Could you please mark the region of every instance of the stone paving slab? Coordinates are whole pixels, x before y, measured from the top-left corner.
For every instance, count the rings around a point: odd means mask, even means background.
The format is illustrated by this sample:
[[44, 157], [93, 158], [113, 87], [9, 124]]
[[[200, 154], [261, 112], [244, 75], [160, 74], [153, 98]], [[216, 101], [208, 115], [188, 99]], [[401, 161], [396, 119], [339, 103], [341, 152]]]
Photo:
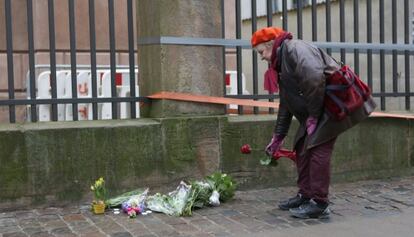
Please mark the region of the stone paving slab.
[[65, 208], [55, 207], [0, 213], [0, 237], [41, 236], [83, 236], [98, 237], [102, 236], [121, 237], [136, 236], [140, 237], [189, 236], [251, 236], [261, 233], [274, 233], [296, 228], [333, 226], [358, 218], [381, 218], [397, 214], [414, 213], [414, 177], [410, 177], [363, 181], [352, 183], [336, 184], [331, 187], [331, 215], [329, 219], [311, 220], [302, 220], [291, 217], [288, 212], [276, 208], [277, 202], [295, 195], [296, 187], [284, 187], [269, 189], [237, 192], [234, 199], [217, 207], [204, 208], [194, 211], [192, 217], [171, 217], [157, 212], [146, 216], [139, 216], [135, 219], [130, 219], [124, 214], [116, 215], [109, 211], [102, 215], [93, 215], [89, 210], [89, 205], [64, 207]]

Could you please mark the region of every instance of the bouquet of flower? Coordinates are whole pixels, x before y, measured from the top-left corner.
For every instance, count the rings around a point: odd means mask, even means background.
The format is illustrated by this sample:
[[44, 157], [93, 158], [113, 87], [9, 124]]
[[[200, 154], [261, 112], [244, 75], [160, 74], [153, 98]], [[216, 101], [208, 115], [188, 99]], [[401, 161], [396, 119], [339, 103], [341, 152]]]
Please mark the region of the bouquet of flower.
[[99, 179], [95, 181], [95, 183], [91, 186], [91, 190], [94, 194], [94, 199], [93, 203], [96, 204], [101, 204], [105, 203], [107, 192], [106, 188], [105, 187], [105, 182], [102, 176]]
[[129, 199], [122, 203], [122, 210], [126, 213], [127, 213], [130, 218], [134, 218], [138, 215], [142, 213], [146, 207], [145, 206], [145, 200], [146, 200], [149, 189], [147, 188], [143, 193], [131, 196]]
[[236, 185], [233, 179], [228, 175], [217, 172], [205, 177], [205, 180], [199, 181], [191, 181], [189, 184], [182, 180], [176, 190], [166, 195], [158, 193], [147, 198], [147, 208], [153, 211], [160, 212], [174, 216], [192, 216], [192, 210], [196, 208], [201, 208], [205, 206], [216, 206], [220, 205], [220, 201], [224, 202], [227, 201], [233, 197], [235, 193]]

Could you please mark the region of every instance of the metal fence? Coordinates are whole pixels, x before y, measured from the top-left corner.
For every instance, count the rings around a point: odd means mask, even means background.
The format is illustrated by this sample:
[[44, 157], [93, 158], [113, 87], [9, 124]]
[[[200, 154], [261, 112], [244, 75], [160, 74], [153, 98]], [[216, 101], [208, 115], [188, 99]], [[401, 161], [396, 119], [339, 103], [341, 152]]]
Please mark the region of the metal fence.
[[[92, 103], [92, 112], [94, 120], [98, 119], [98, 103], [110, 102], [112, 107], [112, 119], [118, 119], [118, 103], [122, 102], [126, 102], [130, 103], [130, 113], [132, 118], [136, 118], [136, 102], [148, 102], [148, 99], [144, 97], [137, 97], [134, 89], [130, 89], [130, 96], [120, 97], [116, 96], [116, 72], [118, 67], [116, 61], [115, 28], [114, 0], [107, 0], [108, 7], [107, 11], [109, 22], [109, 46], [111, 81], [111, 97], [98, 97], [97, 76], [97, 69], [99, 69], [97, 62], [95, 15], [95, 0], [88, 0], [89, 12], [89, 27], [90, 49], [86, 51], [90, 53], [90, 64], [92, 95], [90, 98], [78, 98], [77, 83], [77, 72], [79, 68], [77, 64], [77, 54], [78, 52], [76, 42], [75, 7], [75, 0], [67, 0], [69, 13], [70, 59], [71, 87], [71, 98], [58, 98], [57, 93], [57, 84], [56, 71], [59, 66], [56, 62], [55, 11], [55, 0], [47, 0], [47, 7], [49, 34], [50, 76], [51, 98], [47, 99], [38, 99], [36, 92], [36, 77], [35, 72], [36, 68], [35, 55], [33, 4], [35, 0], [26, 0], [27, 22], [28, 55], [29, 59], [28, 85], [31, 85], [27, 89], [28, 95], [28, 99], [17, 99], [15, 96], [13, 57], [15, 52], [13, 48], [12, 9], [11, 0], [4, 0], [5, 20], [6, 30], [8, 83], [7, 87], [8, 99], [0, 100], [0, 106], [8, 106], [9, 110], [9, 120], [12, 124], [16, 122], [16, 112], [15, 107], [19, 105], [28, 105], [30, 117], [29, 120], [34, 122], [38, 120], [38, 106], [44, 104], [51, 105], [51, 121], [58, 121], [58, 104], [72, 104], [73, 121], [78, 120], [78, 104], [83, 103]], [[128, 22], [127, 26], [128, 34], [129, 71], [130, 79], [129, 85], [133, 88], [135, 84], [135, 63], [136, 43], [133, 26], [134, 21], [133, 8], [133, 0], [127, 0], [126, 5]]]
[[[411, 110], [411, 100], [414, 94], [412, 87], [410, 71], [412, 63], [411, 57], [414, 53], [414, 45], [410, 43], [410, 12], [413, 2], [408, 0], [399, 1], [394, 0], [387, 2], [388, 6], [391, 2], [391, 11], [385, 9], [386, 3], [382, 0], [375, 1], [369, 0], [364, 1], [354, 0], [328, 0], [324, 1], [310, 0], [297, 1], [275, 0], [282, 5], [280, 14], [283, 23], [278, 26], [288, 31], [292, 30], [295, 26], [289, 25], [288, 18], [288, 7], [295, 3], [296, 20], [296, 37], [300, 39], [304, 39], [303, 30], [304, 25], [303, 12], [305, 5], [311, 12], [311, 24], [312, 32], [310, 41], [321, 48], [325, 48], [329, 55], [338, 52], [340, 61], [347, 64], [347, 54], [353, 54], [352, 65], [356, 73], [360, 74], [360, 61], [363, 56], [366, 61], [366, 75], [362, 75], [373, 92], [373, 96], [379, 99], [381, 110], [386, 110], [386, 98], [405, 97], [405, 110]], [[257, 54], [252, 52], [252, 69], [253, 95], [242, 97], [256, 99], [265, 97], [257, 94], [258, 83]], [[258, 24], [257, 8], [258, 2], [263, 5], [263, 1], [249, 0], [251, 11], [250, 19], [251, 33], [256, 32]], [[266, 15], [260, 17], [266, 17], [267, 26], [272, 26], [273, 22], [275, 1], [266, 0]], [[240, 8], [241, 0], [236, 0], [236, 33], [237, 39], [241, 39], [241, 17]], [[399, 74], [398, 69], [399, 57], [404, 57], [404, 90], [399, 89]], [[239, 44], [236, 48], [238, 71], [243, 71], [241, 67], [242, 47], [249, 47], [245, 44]], [[366, 42], [361, 42], [359, 35], [361, 31], [361, 21], [360, 16], [365, 14]], [[373, 60], [374, 55], [379, 57], [379, 80], [375, 80], [373, 73], [374, 69]], [[386, 55], [391, 55], [392, 59], [391, 79], [386, 76]], [[351, 32], [347, 30], [346, 21], [347, 17], [353, 19], [353, 28]], [[373, 30], [379, 27], [379, 42], [373, 42]], [[339, 42], [332, 42], [332, 31], [339, 31]], [[339, 4], [339, 14], [333, 14], [332, 9], [332, 3]], [[373, 13], [379, 15], [379, 25], [373, 25]], [[319, 17], [324, 18], [325, 27], [320, 30], [318, 22]], [[361, 14], [359, 5], [363, 1], [366, 5], [366, 12]], [[391, 27], [386, 29], [385, 24], [386, 17], [391, 17]], [[386, 91], [386, 85], [387, 80], [392, 80], [392, 90]], [[325, 31], [325, 40], [318, 39], [319, 31]], [[404, 32], [397, 32], [398, 25], [404, 23]], [[397, 34], [404, 36], [403, 43], [397, 41]], [[339, 27], [332, 27], [333, 20], [339, 20]], [[347, 34], [353, 35], [353, 41], [346, 40]], [[352, 8], [345, 8], [345, 2], [352, 3]], [[325, 16], [316, 10], [323, 7]], [[391, 42], [386, 42], [385, 37], [391, 35]], [[414, 38], [414, 17], [411, 24]], [[268, 95], [269, 99], [278, 97], [276, 95]], [[374, 88], [375, 83], [379, 83], [379, 89]], [[239, 108], [239, 113], [243, 113], [243, 108]], [[378, 13], [371, 9], [379, 9]], [[403, 8], [403, 14], [398, 16], [401, 12]], [[254, 113], [258, 112], [256, 107]]]
[[[303, 18], [302, 11], [306, 7], [311, 9], [312, 33], [312, 40], [318, 46], [327, 50], [328, 54], [339, 53], [341, 61], [346, 62], [348, 52], [353, 54], [353, 65], [356, 72], [360, 71], [360, 57], [366, 57], [367, 65], [367, 83], [372, 88], [376, 82], [373, 78], [373, 55], [380, 55], [380, 66], [379, 91], [373, 90], [373, 96], [379, 98], [381, 111], [386, 109], [385, 99], [392, 97], [405, 97], [405, 110], [411, 110], [411, 99], [414, 95], [410, 79], [411, 57], [414, 53], [414, 45], [410, 43], [410, 0], [397, 1], [393, 0], [391, 9], [392, 27], [386, 30], [384, 22], [385, 16], [384, 0], [374, 1], [379, 7], [380, 20], [379, 25], [379, 42], [373, 42], [373, 27], [372, 18], [373, 0], [366, 0], [366, 42], [362, 42], [359, 38], [360, 26], [359, 0], [353, 0], [352, 14], [345, 11], [345, 0], [332, 1], [328, 0], [324, 1], [309, 0], [305, 7], [303, 1], [295, 1], [297, 39], [303, 39]], [[75, 13], [75, 0], [67, 0], [69, 12], [70, 63], [72, 98], [58, 98], [57, 94], [56, 73], [57, 68], [56, 59], [55, 19], [54, 0], [47, 0], [48, 11], [50, 70], [51, 99], [38, 99], [36, 93], [35, 70], [36, 64], [33, 25], [33, 0], [26, 0], [27, 31], [29, 67], [28, 99], [18, 99], [15, 95], [13, 59], [13, 40], [11, 0], [4, 0], [6, 35], [6, 46], [8, 77], [7, 99], [0, 100], [0, 106], [9, 106], [9, 122], [16, 123], [15, 107], [21, 105], [28, 106], [31, 121], [38, 121], [37, 107], [42, 104], [51, 105], [51, 121], [58, 121], [58, 104], [72, 104], [73, 120], [78, 120], [77, 105], [81, 103], [92, 103], [93, 120], [98, 119], [98, 103], [111, 103], [113, 119], [118, 119], [118, 105], [122, 102], [130, 103], [130, 116], [136, 118], [136, 102], [148, 102], [148, 98], [136, 96], [134, 89], [130, 88], [130, 95], [123, 97], [116, 96], [116, 80], [117, 64], [116, 60], [114, 0], [107, 0], [108, 6], [107, 12], [109, 21], [109, 48], [111, 80], [111, 97], [98, 97], [97, 92], [97, 58], [95, 20], [96, 16], [95, 7], [95, 0], [88, 0], [90, 49], [86, 51], [90, 54], [90, 67], [92, 87], [92, 95], [88, 98], [79, 98], [76, 88], [77, 82], [77, 56]], [[249, 95], [243, 94], [242, 77], [244, 57], [242, 51], [251, 49], [249, 39], [242, 39], [242, 24], [247, 22], [251, 25], [251, 30], [248, 35], [257, 30], [258, 26], [257, 5], [258, 1], [250, 0], [251, 12], [251, 20], [242, 20], [241, 7], [241, 0], [234, 0], [235, 30], [235, 39], [225, 39], [227, 14], [224, 0], [222, 0], [222, 38], [214, 39], [206, 38], [170, 37], [160, 37], [160, 44], [222, 46], [225, 53], [227, 49], [235, 49], [237, 72], [237, 95], [225, 95], [229, 97], [272, 101], [278, 98], [277, 94], [259, 93], [258, 66], [257, 54], [252, 50], [252, 77], [247, 79], [252, 83], [253, 92]], [[133, 0], [126, 0], [127, 10], [128, 52], [129, 56], [130, 86], [135, 85], [135, 46], [139, 41], [134, 36], [134, 25]], [[403, 4], [404, 43], [397, 43], [397, 4]], [[385, 55], [392, 55], [392, 75], [393, 86], [392, 91], [386, 91]], [[404, 57], [404, 77], [405, 85], [404, 92], [398, 89], [398, 57]], [[272, 26], [275, 13], [274, 0], [266, 0], [266, 13], [265, 18], [268, 26]], [[283, 20], [281, 26], [288, 31], [288, 0], [280, 0], [282, 8], [280, 14]], [[346, 42], [346, 32], [345, 18], [353, 17], [353, 42]], [[332, 30], [340, 30], [340, 42], [332, 42]], [[331, 8], [332, 2], [339, 3], [339, 15], [332, 14]], [[324, 29], [319, 29], [317, 21], [318, 17], [322, 17], [326, 20]], [[339, 18], [339, 29], [333, 29], [331, 23], [334, 18]], [[392, 43], [385, 43], [385, 34], [390, 31], [392, 35]], [[325, 30], [326, 40], [320, 42], [317, 34]], [[317, 13], [317, 8], [324, 5], [325, 17]], [[243, 106], [238, 106], [238, 114], [244, 114]], [[258, 114], [259, 108], [253, 108], [253, 113]], [[274, 113], [273, 109], [269, 109], [268, 113]]]

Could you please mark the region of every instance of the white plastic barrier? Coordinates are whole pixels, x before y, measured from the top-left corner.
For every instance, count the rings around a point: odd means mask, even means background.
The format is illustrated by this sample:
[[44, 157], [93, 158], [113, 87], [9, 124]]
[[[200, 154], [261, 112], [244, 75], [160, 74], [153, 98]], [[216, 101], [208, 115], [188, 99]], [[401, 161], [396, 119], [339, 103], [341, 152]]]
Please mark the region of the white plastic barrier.
[[[78, 98], [91, 98], [92, 96], [91, 76], [89, 71], [77, 71], [77, 94]], [[78, 117], [79, 120], [92, 120], [92, 104], [88, 103], [88, 104], [82, 103], [77, 105]], [[72, 98], [72, 76], [69, 71], [65, 79], [65, 93], [64, 98]], [[72, 104], [66, 104], [65, 120], [69, 121], [73, 120], [73, 113]]]
[[[47, 99], [51, 98], [50, 91], [50, 71], [45, 71], [47, 72], [42, 72], [39, 76], [37, 82], [37, 89], [38, 87], [37, 95], [36, 99]], [[49, 105], [42, 104], [37, 107], [38, 111], [37, 112], [39, 117], [39, 121], [50, 121], [50, 105]]]
[[[72, 78], [71, 71], [67, 70], [59, 70], [56, 72], [57, 94], [57, 98], [72, 98]], [[78, 70], [76, 75], [77, 81], [77, 98], [92, 98], [92, 76], [90, 70]], [[107, 97], [112, 97], [111, 88], [111, 74], [110, 70], [106, 70], [99, 69], [97, 72], [97, 94], [98, 98]], [[116, 88], [116, 95], [119, 97], [125, 97], [130, 96], [130, 77], [128, 69], [117, 69], [115, 78]], [[40, 73], [36, 80], [37, 99], [51, 99], [50, 71], [45, 71]], [[69, 121], [73, 121], [73, 115], [72, 104], [58, 104], [58, 121]], [[79, 120], [93, 120], [92, 107], [92, 103], [79, 103], [77, 108]], [[112, 119], [112, 107], [111, 103], [98, 103], [98, 119]], [[37, 105], [38, 121], [51, 121], [51, 105]], [[122, 102], [119, 107], [118, 114], [119, 119], [131, 118], [130, 107], [130, 102]], [[139, 89], [137, 85], [138, 71], [136, 68], [135, 73], [135, 94], [139, 97]], [[26, 82], [27, 88], [27, 98], [30, 98], [30, 81], [28, 73]], [[136, 104], [136, 118], [139, 118], [139, 101]], [[31, 120], [30, 110], [30, 106], [27, 106], [27, 119]]]
[[[129, 70], [121, 70], [117, 71], [118, 75], [120, 75], [120, 80], [117, 80], [117, 96], [120, 97], [129, 97], [131, 93], [130, 92], [130, 75]], [[120, 118], [122, 119], [129, 118], [131, 117], [130, 108], [130, 103], [126, 102], [122, 102], [121, 104], [120, 102]], [[139, 97], [139, 88], [137, 84], [138, 72], [138, 70], [135, 70], [135, 95]], [[139, 102], [135, 103], [136, 114], [136, 118], [140, 118], [139, 117], [140, 110], [139, 103]]]
[[[115, 81], [117, 91], [116, 93], [118, 97], [126, 97], [130, 95], [130, 74], [128, 69], [121, 70], [116, 70]], [[111, 97], [111, 75], [110, 71], [106, 71], [108, 72], [103, 73], [101, 80], [101, 97]], [[121, 102], [119, 108], [119, 118], [123, 119], [131, 117], [130, 108], [130, 103], [126, 102]], [[101, 119], [112, 119], [112, 108], [111, 103], [103, 103], [101, 110], [101, 115], [102, 115]], [[138, 76], [138, 70], [135, 70], [135, 95], [139, 97], [139, 89], [136, 84]], [[136, 118], [139, 118], [139, 103], [137, 102], [135, 107], [137, 112], [136, 113]]]
[[[57, 90], [57, 98], [72, 98], [72, 79], [70, 70], [60, 70], [56, 72]], [[77, 92], [78, 98], [92, 98], [92, 76], [90, 70], [77, 70]], [[119, 97], [126, 97], [130, 96], [130, 75], [128, 69], [117, 69], [115, 74], [116, 94]], [[111, 88], [111, 71], [101, 69], [97, 71], [97, 95], [99, 98], [106, 97], [112, 97]], [[37, 95], [37, 99], [46, 99], [51, 98], [50, 71], [45, 71], [40, 73], [36, 81]], [[226, 94], [231, 95], [237, 95], [237, 71], [226, 71]], [[58, 104], [58, 121], [69, 121], [73, 120], [73, 115], [72, 104]], [[92, 120], [92, 103], [80, 103], [77, 110], [79, 120]], [[111, 103], [98, 103], [98, 119], [112, 119], [112, 107]], [[51, 121], [51, 105], [38, 105], [37, 108], [39, 117], [39, 121]], [[130, 106], [130, 102], [121, 102], [119, 107], [118, 118], [124, 119], [131, 118]], [[244, 74], [242, 74], [242, 94], [250, 94], [246, 89], [246, 79]], [[135, 73], [135, 94], [139, 97], [139, 88], [136, 83], [138, 78], [138, 71], [136, 68]], [[135, 104], [136, 112], [136, 118], [139, 118], [140, 110], [139, 102]], [[232, 109], [237, 109], [237, 105], [231, 103], [228, 108]], [[28, 119], [30, 119], [30, 107], [27, 108]], [[27, 81], [27, 88], [30, 88], [28, 74]], [[28, 99], [31, 92], [28, 89]]]
[[[237, 71], [226, 71], [226, 79], [225, 77], [226, 83], [226, 94], [229, 95], [237, 95], [238, 88], [237, 81]], [[242, 94], [248, 95], [250, 94], [246, 89], [246, 79], [244, 73], [242, 73]], [[229, 107], [231, 109], [236, 109], [239, 107], [238, 106], [234, 104], [230, 104]]]
[[[108, 72], [104, 72], [101, 79], [100, 80], [100, 86], [101, 90], [99, 91], [102, 93], [98, 94], [98, 97], [112, 97], [111, 92], [111, 76], [110, 71], [106, 71]], [[99, 118], [100, 119], [111, 119], [112, 117], [112, 108], [111, 103], [103, 103], [101, 107], [100, 108], [101, 112]]]
[[[51, 97], [50, 71], [45, 71], [40, 74], [37, 81], [37, 86], [38, 90], [36, 99], [50, 99]], [[68, 71], [60, 71], [56, 73], [56, 80], [57, 98], [64, 98], [65, 89], [64, 80]], [[42, 104], [37, 106], [37, 112], [39, 116], [39, 121], [50, 121], [51, 115], [51, 105]], [[58, 120], [61, 121], [65, 120], [64, 113], [65, 104], [58, 104], [57, 109], [58, 107]]]

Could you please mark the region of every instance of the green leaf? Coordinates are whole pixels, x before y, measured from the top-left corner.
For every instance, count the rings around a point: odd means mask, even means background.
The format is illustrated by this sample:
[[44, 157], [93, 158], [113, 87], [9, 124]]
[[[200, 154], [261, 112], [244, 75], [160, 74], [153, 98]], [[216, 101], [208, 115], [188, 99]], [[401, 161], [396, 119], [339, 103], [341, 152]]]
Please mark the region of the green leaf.
[[208, 182], [212, 188], [220, 193], [220, 200], [224, 202], [230, 199], [234, 196], [235, 190], [236, 189], [235, 184], [233, 181], [232, 177], [226, 174], [223, 174], [219, 172], [216, 172], [211, 175], [206, 177], [205, 178], [206, 182]]
[[267, 156], [260, 159], [260, 164], [263, 165], [268, 165], [272, 162], [272, 158]]

